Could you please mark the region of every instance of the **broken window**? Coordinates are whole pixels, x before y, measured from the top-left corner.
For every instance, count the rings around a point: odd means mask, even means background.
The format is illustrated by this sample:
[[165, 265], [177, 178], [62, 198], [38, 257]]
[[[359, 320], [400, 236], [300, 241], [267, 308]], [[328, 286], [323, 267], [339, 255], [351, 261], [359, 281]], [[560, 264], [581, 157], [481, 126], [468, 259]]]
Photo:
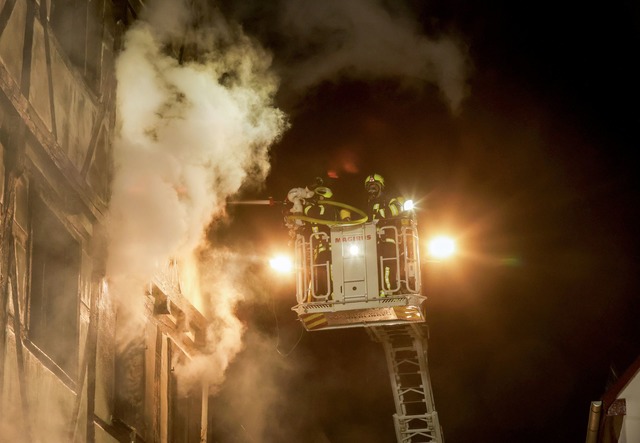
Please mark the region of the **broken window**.
[[80, 259], [80, 246], [62, 222], [37, 195], [33, 197], [31, 210], [32, 250], [29, 320], [29, 339], [60, 368], [72, 378], [76, 376], [78, 353], [78, 314]]

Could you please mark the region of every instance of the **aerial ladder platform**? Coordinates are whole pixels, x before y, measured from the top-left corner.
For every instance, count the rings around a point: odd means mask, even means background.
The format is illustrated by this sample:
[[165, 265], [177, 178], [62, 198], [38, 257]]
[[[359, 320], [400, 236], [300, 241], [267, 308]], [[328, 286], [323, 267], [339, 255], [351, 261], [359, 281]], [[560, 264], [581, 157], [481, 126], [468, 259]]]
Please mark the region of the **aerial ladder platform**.
[[[425, 321], [425, 298], [421, 292], [421, 280], [418, 231], [413, 213], [406, 213], [396, 219], [365, 221], [350, 223], [333, 223], [325, 226], [307, 223], [290, 224], [294, 240], [297, 305], [292, 308], [306, 330], [311, 331], [358, 327], [364, 327], [373, 340], [381, 343], [385, 352], [395, 404], [394, 424], [398, 443], [444, 443], [444, 438], [435, 408], [427, 361], [427, 329]], [[295, 210], [291, 219], [295, 221]]]
[[374, 326], [366, 329], [374, 340], [382, 344], [386, 357], [395, 404], [396, 412], [393, 416], [397, 441], [404, 443], [424, 442], [433, 443], [440, 443], [444, 441], [435, 406], [428, 368], [427, 351], [427, 331], [425, 325], [415, 324], [400, 324], [389, 326]]

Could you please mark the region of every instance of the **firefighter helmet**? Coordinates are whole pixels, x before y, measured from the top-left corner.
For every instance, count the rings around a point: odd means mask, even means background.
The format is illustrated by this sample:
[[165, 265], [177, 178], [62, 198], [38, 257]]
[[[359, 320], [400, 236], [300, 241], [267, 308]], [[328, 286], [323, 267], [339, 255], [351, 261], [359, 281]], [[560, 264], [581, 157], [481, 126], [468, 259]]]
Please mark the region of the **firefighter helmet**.
[[330, 188], [323, 186], [319, 186], [315, 188], [314, 192], [319, 196], [327, 199], [331, 198], [333, 194]]
[[384, 188], [384, 179], [381, 175], [377, 174], [369, 175], [365, 181], [365, 188], [369, 196], [369, 199], [371, 199], [379, 197], [381, 193]]
[[377, 174], [371, 174], [366, 178], [365, 183], [365, 187], [367, 187], [371, 184], [374, 183], [378, 183], [381, 189], [384, 189], [385, 184], [384, 183], [384, 179], [381, 175]]

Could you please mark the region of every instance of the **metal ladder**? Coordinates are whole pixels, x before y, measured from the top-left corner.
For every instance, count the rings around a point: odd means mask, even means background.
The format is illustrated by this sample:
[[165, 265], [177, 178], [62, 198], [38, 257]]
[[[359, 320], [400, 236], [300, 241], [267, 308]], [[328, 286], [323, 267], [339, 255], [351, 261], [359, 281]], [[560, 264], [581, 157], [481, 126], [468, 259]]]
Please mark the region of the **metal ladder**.
[[385, 353], [395, 402], [396, 412], [393, 417], [398, 443], [444, 443], [443, 437], [434, 403], [427, 363], [427, 339], [426, 328], [424, 324], [409, 324], [407, 325], [379, 326], [367, 328], [374, 340], [382, 343]]

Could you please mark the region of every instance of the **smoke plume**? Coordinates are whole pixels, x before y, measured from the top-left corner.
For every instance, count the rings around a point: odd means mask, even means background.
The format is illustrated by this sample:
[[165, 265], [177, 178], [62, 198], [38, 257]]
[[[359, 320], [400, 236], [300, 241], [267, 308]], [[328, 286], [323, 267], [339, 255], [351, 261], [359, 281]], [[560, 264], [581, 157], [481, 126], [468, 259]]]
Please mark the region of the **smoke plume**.
[[[213, 411], [214, 416], [212, 434], [225, 436], [231, 441], [258, 442], [295, 441], [305, 434], [305, 441], [317, 441], [310, 432], [300, 432], [305, 424], [314, 423], [308, 406], [303, 402], [298, 403], [289, 393], [292, 388], [291, 381], [296, 379], [295, 374], [301, 370], [292, 360], [280, 358], [279, 354], [273, 352], [273, 342], [254, 329], [248, 331], [245, 336], [246, 346], [252, 352], [244, 352], [238, 356], [229, 372], [228, 379], [215, 401]], [[289, 402], [295, 402], [300, 405], [297, 417], [289, 416], [283, 421], [282, 411], [286, 410]]]
[[295, 2], [286, 2], [284, 12], [281, 16], [281, 23], [308, 54], [289, 74], [296, 89], [305, 89], [324, 80], [344, 77], [355, 79], [397, 78], [409, 85], [428, 83], [436, 85], [452, 110], [457, 110], [465, 95], [465, 56], [460, 46], [450, 37], [430, 38], [421, 33], [417, 23], [404, 10], [385, 8], [380, 1], [364, 0], [343, 1], [333, 0], [319, 2], [311, 0], [303, 0]]
[[197, 256], [198, 270], [197, 281], [200, 310], [211, 320], [206, 332], [207, 336], [206, 344], [201, 354], [181, 362], [175, 361], [174, 370], [182, 383], [179, 388], [186, 391], [198, 386], [204, 382], [209, 388], [210, 392], [215, 393], [224, 379], [225, 371], [233, 359], [242, 349], [242, 338], [245, 331], [245, 326], [236, 315], [235, 308], [242, 301], [256, 296], [257, 288], [261, 287], [256, 277], [252, 278], [255, 273], [251, 272], [252, 260], [245, 255], [234, 252], [221, 247], [201, 249]]
[[[111, 290], [119, 304], [119, 318], [138, 326], [143, 322], [143, 290], [155, 273], [173, 258], [183, 264], [198, 264], [181, 289], [210, 322], [204, 354], [186, 361], [173, 363], [184, 388], [205, 381], [215, 393], [224, 379], [225, 371], [242, 348], [243, 324], [235, 315], [237, 304], [262, 285], [246, 280], [248, 260], [205, 241], [204, 234], [208, 226], [225, 216], [225, 200], [246, 185], [262, 183], [269, 171], [269, 148], [287, 127], [285, 115], [272, 104], [279, 85], [273, 72], [271, 55], [235, 25], [205, 3], [185, 0], [157, 0], [149, 3], [141, 19], [128, 29], [117, 63], [117, 136], [114, 142], [114, 174], [108, 219], [110, 248], [107, 268]], [[286, 77], [288, 91], [301, 96], [318, 83], [342, 77], [363, 80], [393, 78], [410, 85], [435, 84], [453, 111], [458, 108], [465, 95], [465, 54], [452, 38], [429, 39], [421, 33], [415, 21], [402, 10], [385, 8], [380, 2], [363, 0], [314, 2], [305, 0], [296, 2], [281, 2], [274, 22], [280, 35], [285, 37], [280, 73]], [[203, 273], [202, 269], [215, 269], [215, 273]], [[263, 425], [254, 427], [259, 435]]]
[[[108, 220], [110, 245], [108, 267], [111, 288], [119, 302], [119, 315], [133, 325], [142, 321], [143, 289], [157, 270], [171, 259], [185, 262], [203, 247], [205, 230], [212, 221], [224, 216], [225, 200], [245, 185], [262, 182], [269, 171], [269, 147], [286, 127], [285, 116], [271, 104], [278, 80], [270, 72], [271, 59], [269, 54], [243, 34], [239, 28], [225, 21], [212, 10], [195, 10], [190, 1], [153, 1], [140, 19], [125, 34], [124, 47], [117, 62], [118, 134], [114, 144], [114, 175]], [[233, 318], [230, 307], [223, 311], [210, 311], [212, 324], [222, 326], [210, 334], [220, 354], [228, 352], [230, 357], [216, 356], [222, 360], [213, 367], [222, 372], [240, 344], [241, 324]], [[229, 306], [234, 302], [225, 300], [226, 292], [211, 294], [219, 300], [210, 305]], [[196, 306], [202, 303], [198, 294], [186, 294]]]
[[405, 3], [380, 0], [295, 0], [280, 0], [270, 7], [261, 2], [254, 4], [230, 5], [229, 9], [238, 17], [248, 23], [258, 23], [256, 33], [270, 36], [277, 44], [280, 59], [278, 64], [287, 96], [302, 97], [311, 88], [327, 81], [336, 81], [342, 78], [365, 81], [391, 79], [399, 82], [405, 87], [420, 90], [427, 84], [435, 85], [452, 112], [457, 112], [468, 93], [467, 79], [470, 69], [469, 57], [462, 40], [452, 33], [427, 36]]

